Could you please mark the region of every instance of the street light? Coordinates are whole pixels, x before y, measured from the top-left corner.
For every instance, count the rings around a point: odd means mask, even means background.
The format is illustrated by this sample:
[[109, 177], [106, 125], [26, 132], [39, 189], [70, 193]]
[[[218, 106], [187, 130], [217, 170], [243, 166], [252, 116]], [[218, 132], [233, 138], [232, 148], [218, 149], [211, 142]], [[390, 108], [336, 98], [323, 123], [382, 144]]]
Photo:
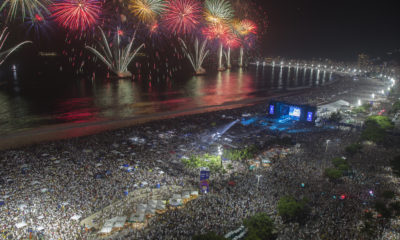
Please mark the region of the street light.
[[328, 148], [329, 142], [332, 140], [327, 139], [326, 142], [326, 151], [325, 151], [326, 153]]
[[259, 186], [259, 182], [261, 177], [263, 176], [261, 175], [256, 175], [257, 179], [257, 188]]
[[218, 154], [220, 158], [221, 162], [221, 167], [223, 167], [222, 155], [223, 153], [221, 145], [219, 145], [218, 148]]

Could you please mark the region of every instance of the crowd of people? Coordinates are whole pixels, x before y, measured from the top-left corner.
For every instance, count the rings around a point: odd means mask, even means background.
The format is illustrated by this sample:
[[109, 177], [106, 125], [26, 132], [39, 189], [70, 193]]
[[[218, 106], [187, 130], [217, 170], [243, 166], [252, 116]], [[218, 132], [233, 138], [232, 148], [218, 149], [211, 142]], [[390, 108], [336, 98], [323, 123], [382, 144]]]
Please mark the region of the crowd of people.
[[[158, 186], [198, 186], [198, 172], [186, 169], [181, 161], [182, 157], [209, 152], [212, 146], [200, 140], [204, 135], [234, 119], [241, 118], [243, 113], [252, 114], [265, 113], [265, 103], [249, 107], [159, 121], [91, 136], [39, 144], [28, 147], [0, 152], [0, 236], [23, 240], [31, 236], [42, 236], [46, 239], [89, 239], [93, 234], [80, 224], [81, 220], [119, 200], [124, 199], [127, 193]], [[394, 189], [391, 183], [376, 173], [381, 169], [376, 159], [392, 156], [392, 152], [371, 147], [366, 157], [353, 164], [354, 176], [345, 179], [343, 184], [333, 184], [323, 177], [323, 168], [331, 164], [329, 160], [343, 154], [343, 147], [357, 138], [358, 133], [336, 130], [301, 133], [292, 136], [301, 146], [301, 151], [273, 162], [271, 167], [250, 172], [246, 169], [228, 174], [212, 174], [210, 192], [187, 204], [181, 209], [169, 211], [150, 220], [144, 230], [126, 231], [111, 237], [117, 239], [131, 238], [146, 239], [188, 239], [193, 235], [212, 231], [223, 234], [238, 228], [244, 219], [259, 212], [267, 212], [279, 226], [279, 239], [333, 239], [358, 239], [363, 232], [357, 230], [365, 210], [370, 208], [375, 197], [368, 194], [370, 190]], [[285, 223], [277, 214], [276, 204], [281, 197], [286, 195], [309, 199], [310, 213], [304, 224]], [[350, 90], [358, 83], [351, 82], [344, 84], [332, 84], [299, 96], [284, 97], [285, 101], [311, 102], [320, 97], [347, 91], [341, 97], [354, 95]], [[268, 136], [262, 134], [252, 135], [256, 127], [237, 124], [228, 132], [233, 138], [231, 143], [239, 147], [263, 142]], [[378, 226], [381, 234], [392, 235], [400, 239], [399, 231], [384, 223]], [[327, 139], [334, 139], [338, 144], [328, 148], [322, 143]], [[333, 198], [346, 193], [346, 199]], [[227, 181], [235, 181], [235, 186], [229, 185]], [[262, 175], [259, 181], [256, 175]]]

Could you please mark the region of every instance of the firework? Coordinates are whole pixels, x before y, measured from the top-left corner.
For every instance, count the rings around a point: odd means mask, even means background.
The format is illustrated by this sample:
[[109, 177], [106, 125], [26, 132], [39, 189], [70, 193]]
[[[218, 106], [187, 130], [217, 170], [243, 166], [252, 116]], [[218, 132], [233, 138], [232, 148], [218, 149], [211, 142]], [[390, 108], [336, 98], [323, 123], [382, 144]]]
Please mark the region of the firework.
[[239, 35], [244, 36], [251, 34], [256, 34], [257, 32], [257, 27], [255, 23], [249, 20], [245, 19], [244, 20], [238, 21], [236, 21], [233, 25], [235, 30]]
[[204, 35], [209, 39], [224, 39], [231, 31], [231, 30], [228, 25], [220, 23], [218, 24], [213, 24], [203, 29], [203, 35]]
[[154, 22], [154, 21], [159, 14], [164, 10], [165, 6], [165, 1], [163, 0], [130, 0], [129, 6], [128, 7], [131, 12], [136, 16], [137, 16], [140, 21], [145, 23]]
[[239, 46], [240, 44], [240, 39], [232, 32], [228, 32], [224, 34], [222, 40], [225, 46], [231, 48], [235, 48]]
[[196, 37], [196, 39], [194, 43], [194, 53], [191, 52], [184, 41], [183, 40], [179, 38], [180, 43], [181, 41], [182, 49], [183, 51], [189, 60], [192, 66], [196, 73], [197, 74], [204, 74], [205, 70], [202, 68], [202, 64], [205, 59], [209, 53], [209, 50], [206, 51], [207, 40], [204, 40], [199, 49], [199, 41]]
[[168, 4], [165, 11], [163, 18], [164, 23], [169, 30], [176, 33], [181, 33], [183, 34], [190, 33], [196, 26], [200, 22], [202, 9], [200, 3], [195, 0], [169, 0]]
[[222, 63], [223, 51], [223, 41], [221, 40], [227, 39], [232, 32], [229, 26], [225, 24], [221, 23], [217, 23], [219, 24], [213, 24], [204, 29], [203, 30], [203, 35], [205, 35], [207, 39], [219, 39], [220, 43], [218, 51], [218, 70], [220, 71], [224, 70]]
[[156, 21], [150, 25], [149, 26], [150, 33], [153, 34], [159, 29], [159, 25], [157, 21]]
[[78, 31], [83, 31], [94, 26], [98, 20], [101, 12], [101, 5], [100, 1], [96, 0], [62, 0], [53, 4], [50, 8], [52, 16], [57, 23], [63, 27], [69, 30]]
[[32, 18], [28, 18], [30, 19], [24, 24], [27, 28], [26, 34], [28, 35], [32, 33], [33, 32], [35, 38], [40, 39], [38, 38], [44, 35], [46, 36], [52, 29], [52, 25], [50, 21], [46, 20], [47, 19], [43, 17], [38, 14], [34, 14], [36, 15]]
[[27, 16], [33, 19], [35, 15], [38, 15], [43, 18], [43, 14], [48, 13], [50, 13], [49, 12], [46, 6], [51, 2], [48, 0], [6, 0], [1, 4], [0, 9], [1, 12], [8, 4], [9, 6], [6, 22], [8, 22], [15, 19], [18, 13], [21, 12], [21, 17], [23, 21]]
[[240, 38], [241, 43], [239, 55], [239, 67], [243, 66], [244, 46], [246, 43], [249, 44], [249, 39], [257, 33], [257, 27], [255, 23], [249, 20], [245, 19], [243, 20], [234, 22], [233, 27], [235, 31], [235, 32]]
[[[120, 46], [121, 41], [120, 34], [121, 33], [118, 28], [113, 40], [112, 44], [109, 43], [102, 29], [99, 27], [101, 34], [102, 42], [100, 47], [102, 51], [100, 52], [92, 47], [86, 45], [86, 48], [94, 54], [115, 73], [119, 77], [127, 77], [132, 75], [127, 68], [131, 61], [136, 57], [138, 53], [144, 45], [143, 43], [138, 47], [132, 51], [131, 51], [135, 37], [135, 33], [131, 40], [126, 47], [122, 48]], [[113, 47], [110, 50], [110, 44]]]
[[233, 18], [234, 12], [230, 2], [226, 0], [206, 0], [205, 3], [205, 20], [213, 24], [229, 21]]
[[8, 36], [7, 28], [4, 28], [0, 35], [0, 64], [1, 66], [6, 59], [6, 58], [16, 50], [23, 45], [29, 43], [33, 43], [30, 41], [26, 41], [22, 42], [11, 48], [7, 50], [3, 51], [2, 50], [3, 47], [6, 40], [7, 40]]
[[229, 32], [231, 33], [226, 34], [222, 40], [227, 49], [227, 52], [224, 52], [225, 58], [226, 58], [227, 68], [230, 69], [231, 67], [231, 49], [234, 48], [238, 47], [240, 44], [240, 40], [233, 32]]
[[53, 4], [50, 8], [53, 17], [58, 24], [65, 28], [69, 30], [78, 31], [83, 31], [94, 26], [98, 20], [101, 12], [101, 5], [100, 1], [96, 0], [61, 0]]

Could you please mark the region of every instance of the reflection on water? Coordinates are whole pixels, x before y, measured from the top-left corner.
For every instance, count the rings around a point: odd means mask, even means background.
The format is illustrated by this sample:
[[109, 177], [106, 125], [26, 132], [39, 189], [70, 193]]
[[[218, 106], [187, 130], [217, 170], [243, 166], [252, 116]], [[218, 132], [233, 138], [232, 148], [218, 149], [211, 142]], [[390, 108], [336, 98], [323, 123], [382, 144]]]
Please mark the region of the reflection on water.
[[256, 97], [266, 97], [271, 96], [276, 92], [319, 85], [324, 84], [332, 80], [332, 73], [324, 71], [309, 69], [259, 66], [246, 70], [238, 69], [201, 76], [195, 76], [185, 80], [149, 81], [140, 77], [135, 80], [119, 80], [101, 79], [97, 76], [95, 80], [91, 79], [71, 80], [45, 79], [33, 85], [29, 80], [17, 79], [17, 72], [13, 73], [13, 78], [6, 87], [0, 88], [0, 134], [28, 128], [61, 123], [70, 123], [96, 121], [106, 119], [119, 119], [150, 114], [159, 112], [185, 110], [206, 106], [214, 106]]

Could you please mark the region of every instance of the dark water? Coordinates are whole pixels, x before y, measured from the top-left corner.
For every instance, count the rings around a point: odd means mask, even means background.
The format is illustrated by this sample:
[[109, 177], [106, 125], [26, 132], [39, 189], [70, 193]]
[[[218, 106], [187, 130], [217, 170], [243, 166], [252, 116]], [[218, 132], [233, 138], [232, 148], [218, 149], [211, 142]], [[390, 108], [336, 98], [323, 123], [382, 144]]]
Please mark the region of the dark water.
[[275, 93], [294, 90], [305, 87], [314, 87], [332, 81], [336, 77], [329, 72], [307, 69], [287, 68], [260, 66], [242, 70], [234, 70], [177, 80], [151, 81], [129, 79], [125, 80], [109, 79], [97, 76], [95, 80], [81, 79], [63, 79], [62, 76], [31, 82], [29, 78], [19, 79], [18, 72], [11, 72], [9, 79], [0, 79], [4, 83], [0, 88], [0, 134], [9, 133], [20, 130], [46, 125], [62, 123], [73, 123], [94, 121], [106, 119], [120, 119], [166, 111], [191, 109], [196, 107], [220, 105], [226, 103], [244, 100], [250, 98], [271, 96]]

